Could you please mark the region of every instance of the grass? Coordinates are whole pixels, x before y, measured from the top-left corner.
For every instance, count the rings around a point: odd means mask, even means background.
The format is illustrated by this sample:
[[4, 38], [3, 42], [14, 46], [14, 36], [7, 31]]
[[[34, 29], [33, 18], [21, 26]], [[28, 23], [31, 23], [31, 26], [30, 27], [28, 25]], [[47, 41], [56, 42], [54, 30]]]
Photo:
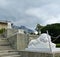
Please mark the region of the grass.
[[57, 42], [56, 47], [60, 47], [60, 43], [58, 43]]

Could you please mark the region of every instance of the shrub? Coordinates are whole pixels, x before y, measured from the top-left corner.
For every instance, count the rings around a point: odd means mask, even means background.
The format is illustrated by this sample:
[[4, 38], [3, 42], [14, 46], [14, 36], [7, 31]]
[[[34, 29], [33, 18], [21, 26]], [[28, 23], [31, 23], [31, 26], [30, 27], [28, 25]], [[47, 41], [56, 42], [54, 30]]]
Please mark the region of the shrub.
[[3, 29], [0, 29], [0, 33], [1, 35], [4, 31], [5, 33], [5, 28], [1, 28]]
[[60, 43], [59, 43], [55, 45], [57, 46], [55, 47], [60, 47]]

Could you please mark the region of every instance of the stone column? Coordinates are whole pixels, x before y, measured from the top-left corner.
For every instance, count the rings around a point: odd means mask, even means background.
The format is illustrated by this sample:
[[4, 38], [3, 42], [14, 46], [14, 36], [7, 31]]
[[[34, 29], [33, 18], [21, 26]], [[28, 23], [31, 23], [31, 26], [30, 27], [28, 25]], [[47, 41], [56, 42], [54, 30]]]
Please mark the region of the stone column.
[[18, 33], [20, 34], [24, 34], [24, 30], [20, 29], [18, 29]]
[[28, 38], [26, 34], [19, 34], [18, 32], [17, 37], [17, 50], [25, 50], [23, 49], [27, 48], [28, 42]]
[[8, 24], [7, 28], [10, 29], [12, 28], [11, 23], [12, 22], [8, 22]]

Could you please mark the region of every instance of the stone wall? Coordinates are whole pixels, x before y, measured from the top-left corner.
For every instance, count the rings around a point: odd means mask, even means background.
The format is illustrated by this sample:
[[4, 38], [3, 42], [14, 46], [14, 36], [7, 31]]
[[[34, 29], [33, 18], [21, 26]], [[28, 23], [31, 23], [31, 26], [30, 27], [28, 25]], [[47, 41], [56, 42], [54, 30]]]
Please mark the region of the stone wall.
[[28, 35], [24, 34], [17, 34], [17, 50], [24, 50], [26, 47], [27, 49], [27, 47], [29, 40]]
[[43, 52], [39, 52], [27, 51], [20, 51], [20, 53], [21, 57], [59, 57], [57, 56], [59, 55], [55, 56], [54, 53], [49, 53]]
[[24, 51], [19, 51], [21, 56], [22, 57], [60, 57], [60, 52], [38, 52], [30, 51], [26, 51], [22, 50]]
[[13, 49], [17, 49], [17, 34], [14, 35], [8, 38], [8, 40], [10, 44], [10, 45]]
[[7, 29], [7, 23], [1, 23], [0, 21], [0, 29], [4, 28]]
[[55, 57], [60, 57], [60, 52], [57, 52], [53, 54], [54, 56]]
[[17, 36], [17, 50], [23, 50], [28, 47], [28, 45], [30, 41], [30, 40], [35, 39], [39, 36], [35, 35], [33, 35], [21, 34], [18, 33]]
[[11, 47], [18, 50], [23, 50], [27, 47], [29, 39], [27, 36], [28, 35], [22, 34], [16, 33], [18, 34], [16, 34], [12, 36], [7, 38], [9, 42]]
[[28, 38], [29, 36], [29, 41], [30, 41], [39, 37], [39, 35], [30, 35], [29, 33]]
[[31, 39], [35, 39], [39, 36], [34, 35], [30, 35], [17, 33], [17, 34], [14, 35], [10, 37], [8, 37], [8, 41], [10, 42], [12, 48], [14, 48], [18, 50], [23, 50], [28, 47], [28, 45]]
[[7, 38], [12, 36], [13, 35], [19, 31], [16, 29], [7, 29]]
[[13, 48], [17, 49], [18, 50], [23, 50], [28, 47], [29, 42], [33, 39], [35, 39], [39, 36], [38, 35], [34, 35], [24, 34], [18, 33], [18, 30], [14, 29], [7, 29], [7, 36], [8, 40], [12, 47]]

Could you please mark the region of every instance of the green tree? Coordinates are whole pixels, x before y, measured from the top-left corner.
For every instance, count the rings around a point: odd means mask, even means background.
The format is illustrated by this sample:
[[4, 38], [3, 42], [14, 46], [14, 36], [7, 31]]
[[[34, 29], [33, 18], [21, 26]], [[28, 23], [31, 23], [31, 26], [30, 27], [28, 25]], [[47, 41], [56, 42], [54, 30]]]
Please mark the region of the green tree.
[[42, 33], [45, 33], [48, 29], [48, 31], [50, 35], [55, 37], [59, 35], [60, 35], [60, 23], [55, 23], [57, 24], [52, 24], [48, 25], [41, 29]]

